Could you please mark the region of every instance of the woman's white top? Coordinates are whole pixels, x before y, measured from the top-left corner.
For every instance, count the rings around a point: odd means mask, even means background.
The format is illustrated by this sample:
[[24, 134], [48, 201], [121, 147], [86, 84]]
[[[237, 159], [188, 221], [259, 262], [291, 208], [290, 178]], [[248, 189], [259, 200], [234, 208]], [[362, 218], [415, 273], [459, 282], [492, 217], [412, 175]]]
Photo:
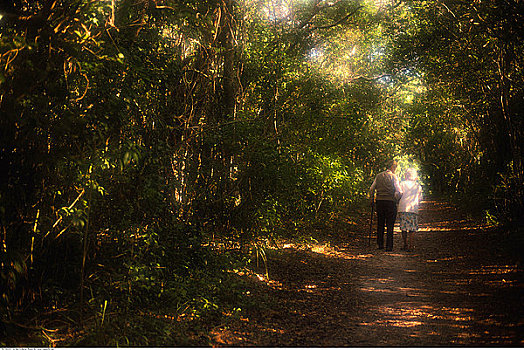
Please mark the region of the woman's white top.
[[417, 182], [412, 180], [404, 180], [400, 184], [403, 194], [399, 202], [398, 207], [398, 212], [406, 212], [417, 213], [419, 208], [419, 204], [422, 199], [422, 189], [421, 185]]

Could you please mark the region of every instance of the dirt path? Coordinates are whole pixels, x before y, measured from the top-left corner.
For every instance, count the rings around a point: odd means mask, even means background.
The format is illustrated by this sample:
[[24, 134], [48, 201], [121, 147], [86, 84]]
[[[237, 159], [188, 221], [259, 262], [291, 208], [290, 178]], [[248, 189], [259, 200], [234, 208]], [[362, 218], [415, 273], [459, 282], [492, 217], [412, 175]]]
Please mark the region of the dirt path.
[[[366, 231], [348, 234], [337, 246], [318, 245], [308, 250], [289, 247], [270, 255], [270, 281], [261, 280], [246, 292], [266, 297], [274, 301], [277, 308], [261, 308], [236, 324], [214, 330], [214, 340], [218, 346], [387, 346], [524, 345], [523, 290], [522, 270], [517, 268], [515, 261], [503, 249], [501, 234], [487, 228], [477, 226], [467, 220], [456, 210], [443, 202], [430, 200], [423, 203], [421, 231], [417, 235], [414, 252], [400, 252], [400, 233], [396, 232], [393, 252], [378, 250], [373, 242], [369, 245]], [[358, 227], [366, 227], [364, 217]]]

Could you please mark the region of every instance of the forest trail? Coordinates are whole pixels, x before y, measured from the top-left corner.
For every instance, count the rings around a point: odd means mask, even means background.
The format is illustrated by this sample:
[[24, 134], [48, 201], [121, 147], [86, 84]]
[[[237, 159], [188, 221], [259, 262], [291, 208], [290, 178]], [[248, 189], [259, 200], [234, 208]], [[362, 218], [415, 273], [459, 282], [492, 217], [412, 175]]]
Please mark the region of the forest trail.
[[523, 319], [522, 270], [517, 267], [504, 249], [508, 237], [492, 229], [476, 225], [454, 208], [443, 201], [429, 199], [421, 205], [421, 229], [417, 235], [413, 252], [400, 251], [401, 242], [399, 231], [395, 228], [394, 249], [391, 253], [378, 250], [374, 240], [368, 245], [368, 218], [362, 215], [359, 232], [340, 234], [340, 242], [335, 245], [318, 245], [306, 250], [287, 245], [269, 257], [269, 281], [253, 283], [253, 289], [247, 292], [267, 297], [276, 307], [263, 307], [248, 317], [228, 326], [214, 329], [213, 340], [215, 346], [317, 346], [328, 347], [351, 346], [383, 346], [524, 345]]

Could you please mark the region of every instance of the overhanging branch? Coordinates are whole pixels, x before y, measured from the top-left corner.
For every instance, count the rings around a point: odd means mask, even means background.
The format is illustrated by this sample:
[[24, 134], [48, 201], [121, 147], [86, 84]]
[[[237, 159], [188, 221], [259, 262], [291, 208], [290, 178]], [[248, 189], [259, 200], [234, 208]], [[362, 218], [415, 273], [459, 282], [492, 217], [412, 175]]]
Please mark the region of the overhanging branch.
[[311, 29], [313, 30], [318, 29], [328, 29], [336, 26], [342, 23], [355, 14], [362, 6], [359, 6], [345, 16], [333, 23], [328, 25], [320, 26], [315, 26]]

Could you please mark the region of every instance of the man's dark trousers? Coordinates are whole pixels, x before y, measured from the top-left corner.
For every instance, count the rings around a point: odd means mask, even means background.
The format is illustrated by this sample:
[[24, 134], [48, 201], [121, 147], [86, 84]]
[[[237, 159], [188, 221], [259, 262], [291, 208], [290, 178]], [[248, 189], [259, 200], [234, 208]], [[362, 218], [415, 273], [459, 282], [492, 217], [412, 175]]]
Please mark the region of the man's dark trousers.
[[384, 230], [385, 226], [387, 227], [386, 250], [389, 251], [393, 249], [393, 233], [397, 212], [397, 207], [396, 202], [387, 200], [377, 200], [376, 203], [377, 219], [378, 223], [377, 230], [377, 243], [379, 248], [384, 248]]

